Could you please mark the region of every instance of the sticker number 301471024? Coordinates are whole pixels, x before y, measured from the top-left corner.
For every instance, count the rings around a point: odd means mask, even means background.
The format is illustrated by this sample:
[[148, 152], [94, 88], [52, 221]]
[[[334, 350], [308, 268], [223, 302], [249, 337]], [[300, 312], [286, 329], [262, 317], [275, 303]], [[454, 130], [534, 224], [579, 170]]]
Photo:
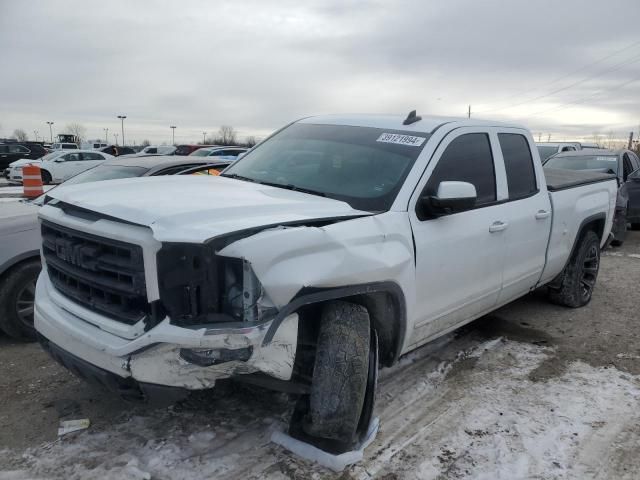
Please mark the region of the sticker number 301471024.
[[390, 143], [417, 147], [422, 145], [427, 138], [421, 137], [391, 133], [383, 133], [378, 137], [377, 142]]

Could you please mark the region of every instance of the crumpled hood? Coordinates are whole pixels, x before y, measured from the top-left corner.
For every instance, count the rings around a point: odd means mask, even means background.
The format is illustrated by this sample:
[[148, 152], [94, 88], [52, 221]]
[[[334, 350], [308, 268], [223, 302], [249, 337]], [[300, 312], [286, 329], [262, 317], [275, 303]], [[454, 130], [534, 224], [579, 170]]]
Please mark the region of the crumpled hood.
[[113, 180], [58, 187], [48, 195], [63, 202], [111, 217], [150, 227], [158, 241], [199, 242], [227, 233], [263, 226], [317, 219], [370, 215], [370, 213], [353, 209], [345, 202], [249, 182], [214, 176], [166, 176]]

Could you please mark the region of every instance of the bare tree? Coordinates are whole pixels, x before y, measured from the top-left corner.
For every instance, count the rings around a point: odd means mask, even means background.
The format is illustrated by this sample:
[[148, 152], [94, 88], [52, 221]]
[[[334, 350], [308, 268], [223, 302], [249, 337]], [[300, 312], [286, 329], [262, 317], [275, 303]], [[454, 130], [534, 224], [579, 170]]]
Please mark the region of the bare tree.
[[245, 146], [250, 148], [254, 146], [258, 143], [258, 141], [255, 136], [248, 136], [245, 141]]
[[13, 136], [19, 141], [24, 142], [28, 140], [28, 136], [26, 132], [22, 129], [15, 129], [13, 133]]
[[149, 140], [145, 139], [144, 139], [141, 144], [141, 146], [145, 147], [150, 145], [150, 144]]
[[82, 125], [78, 123], [70, 123], [65, 126], [65, 130], [69, 133], [77, 137], [77, 142], [80, 143], [86, 138], [86, 128]]
[[216, 144], [225, 145], [235, 145], [237, 141], [237, 133], [233, 127], [228, 125], [222, 125], [219, 130], [215, 142]]

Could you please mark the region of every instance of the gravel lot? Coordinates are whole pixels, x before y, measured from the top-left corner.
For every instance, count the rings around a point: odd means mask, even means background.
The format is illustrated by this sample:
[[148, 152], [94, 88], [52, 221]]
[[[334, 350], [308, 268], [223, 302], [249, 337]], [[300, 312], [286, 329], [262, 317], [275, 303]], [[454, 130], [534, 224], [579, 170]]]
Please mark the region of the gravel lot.
[[[288, 396], [225, 383], [212, 392], [201, 392], [173, 407], [158, 409], [127, 404], [79, 381], [53, 362], [35, 345], [18, 344], [1, 337], [0, 345], [0, 478], [20, 479], [33, 478], [298, 478], [383, 479], [410, 478], [640, 478], [640, 345], [637, 306], [640, 281], [640, 232], [631, 232], [624, 247], [605, 251], [593, 301], [586, 308], [571, 310], [547, 304], [543, 291], [534, 293], [402, 359], [401, 365], [381, 371], [379, 400], [376, 408], [382, 428], [361, 463], [339, 475], [297, 458], [269, 441], [272, 431], [285, 428], [292, 404]], [[56, 430], [60, 419], [91, 418], [89, 430], [57, 439]]]

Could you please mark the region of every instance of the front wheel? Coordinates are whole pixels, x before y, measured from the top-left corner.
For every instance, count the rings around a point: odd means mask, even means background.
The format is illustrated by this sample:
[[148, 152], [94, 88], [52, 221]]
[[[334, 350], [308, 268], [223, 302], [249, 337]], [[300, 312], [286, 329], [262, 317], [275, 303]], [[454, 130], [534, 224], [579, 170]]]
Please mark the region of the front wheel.
[[335, 301], [325, 305], [322, 313], [309, 401], [309, 409], [302, 426], [305, 434], [321, 439], [322, 447], [337, 452], [350, 450], [359, 439], [363, 407], [373, 406], [365, 403], [367, 387], [370, 382], [370, 368], [377, 369], [377, 365], [371, 365], [371, 332], [368, 312], [363, 306], [343, 301]]
[[13, 268], [0, 283], [0, 329], [13, 338], [24, 341], [36, 341], [36, 333], [34, 327], [34, 306], [36, 281], [41, 268], [40, 259], [25, 262]]
[[600, 261], [600, 242], [596, 233], [590, 230], [585, 234], [562, 274], [559, 287], [549, 287], [549, 297], [552, 302], [557, 304], [575, 308], [583, 306], [590, 302], [598, 273]]
[[52, 183], [52, 178], [51, 174], [47, 171], [45, 170], [41, 170], [41, 174], [42, 180], [43, 185], [48, 185]]

